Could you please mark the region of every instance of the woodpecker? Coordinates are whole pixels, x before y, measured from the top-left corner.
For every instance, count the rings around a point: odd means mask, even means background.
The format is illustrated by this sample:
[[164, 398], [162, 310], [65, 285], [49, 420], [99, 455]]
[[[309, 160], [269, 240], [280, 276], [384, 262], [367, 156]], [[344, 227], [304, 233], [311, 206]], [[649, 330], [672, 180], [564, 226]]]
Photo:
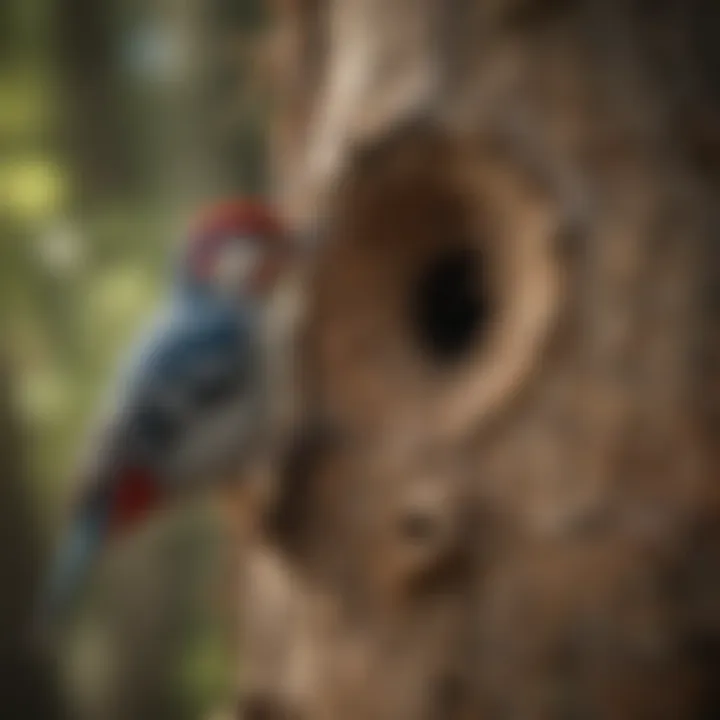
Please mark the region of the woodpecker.
[[236, 474], [247, 454], [258, 441], [268, 414], [267, 346], [263, 341], [268, 307], [293, 257], [292, 243], [272, 211], [259, 201], [240, 199], [214, 204], [201, 213], [174, 259], [172, 280], [165, 301], [124, 360], [79, 470], [80, 479], [67, 526], [41, 597], [40, 620], [44, 626], [54, 622], [71, 608], [102, 548], [156, 514], [174, 498], [184, 496], [220, 478]]

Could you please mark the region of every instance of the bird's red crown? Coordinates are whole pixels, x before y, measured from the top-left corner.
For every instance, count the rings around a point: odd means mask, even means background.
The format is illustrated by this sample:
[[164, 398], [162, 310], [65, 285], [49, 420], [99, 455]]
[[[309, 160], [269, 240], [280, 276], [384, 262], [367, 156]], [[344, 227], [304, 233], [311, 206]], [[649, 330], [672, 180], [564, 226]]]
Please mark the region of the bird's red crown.
[[246, 236], [259, 244], [281, 250], [285, 243], [285, 237], [282, 225], [271, 208], [261, 201], [248, 198], [242, 198], [222, 201], [212, 204], [200, 212], [191, 229], [188, 248], [189, 255], [188, 260], [189, 264], [199, 275], [203, 275], [212, 263], [218, 247], [230, 237]]

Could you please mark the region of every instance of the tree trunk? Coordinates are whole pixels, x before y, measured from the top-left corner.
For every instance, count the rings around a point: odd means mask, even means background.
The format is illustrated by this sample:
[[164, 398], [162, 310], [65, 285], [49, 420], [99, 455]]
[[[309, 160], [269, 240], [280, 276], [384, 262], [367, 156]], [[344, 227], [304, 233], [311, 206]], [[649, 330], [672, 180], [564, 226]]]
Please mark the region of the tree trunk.
[[[710, 718], [720, 714], [720, 568], [717, 246], [711, 133], [699, 132], [713, 112], [698, 50], [694, 6], [621, 0], [397, 0], [321, 0], [276, 4], [282, 40], [279, 75], [304, 83], [282, 106], [276, 134], [280, 197], [289, 218], [318, 237], [307, 280], [298, 381], [303, 392], [301, 454], [288, 456], [278, 495], [247, 564], [253, 582], [243, 600], [246, 627], [244, 716], [358, 720], [441, 718]], [[319, 417], [328, 433], [310, 432]]]

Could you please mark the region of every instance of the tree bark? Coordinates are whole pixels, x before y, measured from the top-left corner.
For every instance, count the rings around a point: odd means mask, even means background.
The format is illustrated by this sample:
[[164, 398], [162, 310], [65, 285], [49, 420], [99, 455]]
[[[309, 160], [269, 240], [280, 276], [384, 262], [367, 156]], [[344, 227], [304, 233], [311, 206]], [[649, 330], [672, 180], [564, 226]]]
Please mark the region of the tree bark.
[[243, 603], [248, 635], [245, 716], [407, 720], [423, 718], [710, 718], [720, 713], [720, 592], [717, 243], [711, 142], [695, 120], [715, 113], [693, 27], [693, 8], [673, 2], [507, 0], [329, 0], [278, 4], [280, 28], [286, 33], [280, 76], [304, 79], [278, 119], [277, 164], [281, 202], [289, 218], [318, 238], [306, 280], [298, 381], [304, 393], [303, 432], [321, 417], [333, 431], [278, 473], [281, 490], [248, 563], [255, 583]]

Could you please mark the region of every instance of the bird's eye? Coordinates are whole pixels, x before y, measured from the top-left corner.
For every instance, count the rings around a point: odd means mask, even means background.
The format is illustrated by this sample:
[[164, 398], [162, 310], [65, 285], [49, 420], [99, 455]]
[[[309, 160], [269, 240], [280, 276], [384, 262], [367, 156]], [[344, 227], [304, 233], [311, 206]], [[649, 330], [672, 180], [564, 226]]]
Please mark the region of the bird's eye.
[[217, 287], [224, 291], [235, 293], [243, 287], [250, 277], [256, 271], [260, 258], [260, 251], [256, 244], [247, 238], [233, 238], [223, 244], [218, 251], [213, 270], [213, 279]]

